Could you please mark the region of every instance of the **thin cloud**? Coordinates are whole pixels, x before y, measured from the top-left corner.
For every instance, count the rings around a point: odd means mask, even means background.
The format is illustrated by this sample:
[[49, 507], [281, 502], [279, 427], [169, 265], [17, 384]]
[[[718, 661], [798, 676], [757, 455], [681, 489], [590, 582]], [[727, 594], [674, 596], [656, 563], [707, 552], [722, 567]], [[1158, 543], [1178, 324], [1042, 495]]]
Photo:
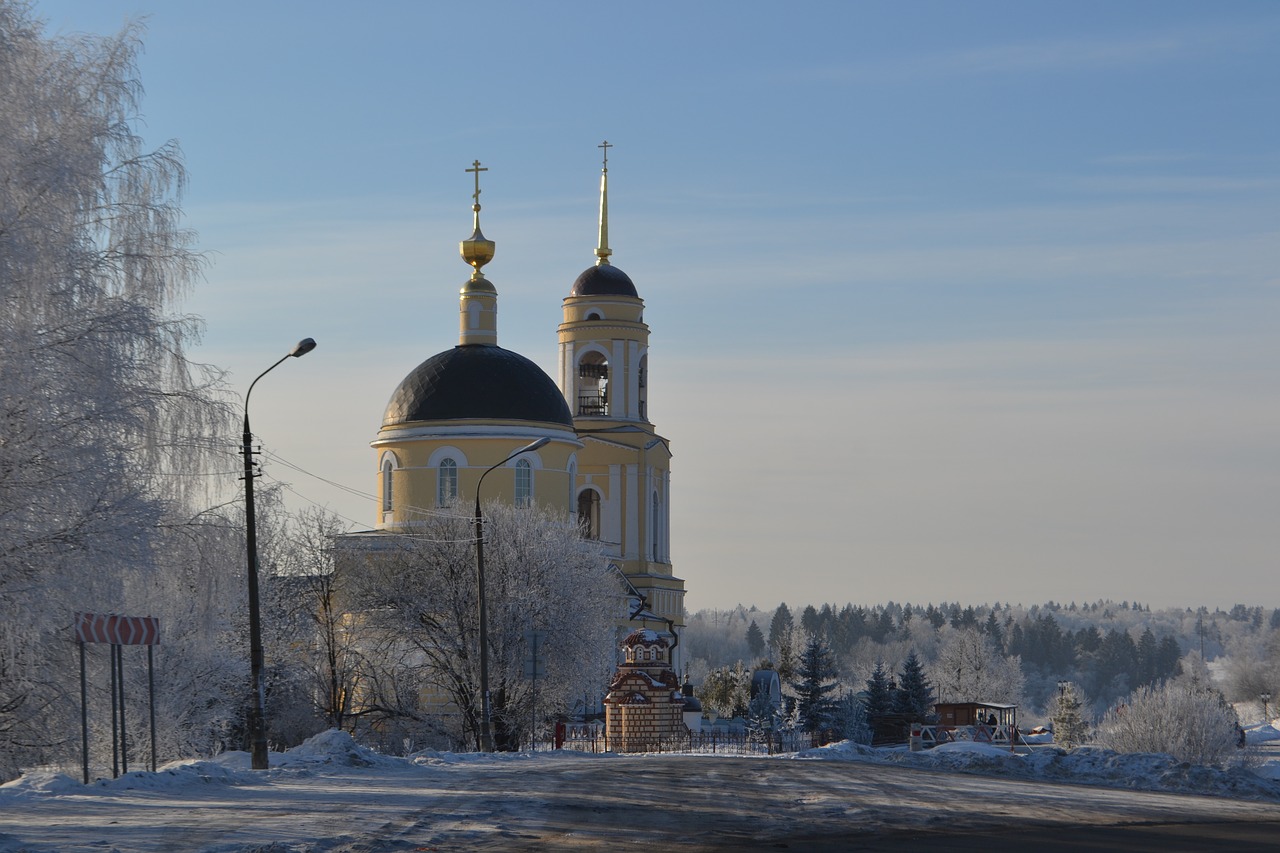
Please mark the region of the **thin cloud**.
[[1279, 22], [1269, 20], [1245, 26], [1176, 30], [1123, 37], [1085, 37], [1035, 40], [986, 46], [911, 57], [896, 57], [806, 69], [787, 75], [793, 82], [819, 82], [847, 84], [948, 79], [957, 76], [987, 76], [1013, 74], [1094, 72], [1126, 67], [1151, 66], [1184, 61], [1211, 53], [1268, 49], [1272, 35], [1280, 26]]

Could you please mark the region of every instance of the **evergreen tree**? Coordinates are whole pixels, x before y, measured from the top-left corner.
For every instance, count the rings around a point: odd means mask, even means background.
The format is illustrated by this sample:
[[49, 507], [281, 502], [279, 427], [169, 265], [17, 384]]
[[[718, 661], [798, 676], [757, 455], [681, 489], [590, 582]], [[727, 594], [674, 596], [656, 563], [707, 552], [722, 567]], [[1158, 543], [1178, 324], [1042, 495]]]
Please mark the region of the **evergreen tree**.
[[772, 619], [769, 634], [769, 645], [773, 650], [779, 676], [785, 682], [789, 682], [795, 674], [796, 656], [793, 637], [794, 631], [794, 622], [790, 611], [784, 601], [777, 609]]
[[865, 704], [851, 691], [847, 691], [836, 701], [835, 714], [835, 728], [837, 735], [851, 742], [861, 744], [870, 744], [872, 740], [872, 731], [869, 725]]
[[796, 680], [791, 683], [796, 695], [801, 727], [805, 731], [816, 736], [832, 728], [835, 721], [835, 703], [830, 694], [835, 690], [838, 670], [830, 650], [819, 637], [810, 636], [799, 658], [796, 671]]
[[898, 677], [898, 690], [893, 699], [893, 712], [902, 715], [912, 722], [922, 722], [932, 716], [934, 701], [933, 689], [926, 677], [921, 663], [915, 651], [911, 650]]
[[819, 634], [820, 622], [818, 611], [811, 605], [807, 605], [802, 612], [801, 619], [801, 626], [806, 635], [815, 636]]
[[1063, 687], [1054, 707], [1051, 716], [1055, 743], [1067, 749], [1071, 749], [1083, 743], [1087, 737], [1088, 727], [1082, 712], [1082, 699], [1074, 684], [1067, 682]]
[[749, 648], [754, 659], [759, 660], [763, 654], [765, 647], [765, 639], [763, 633], [754, 620], [752, 620], [747, 630], [746, 639]]
[[789, 643], [791, 634], [794, 624], [792, 614], [784, 601], [778, 606], [773, 615], [770, 625], [768, 639], [768, 645], [776, 651], [780, 648], [781, 643]]
[[893, 697], [890, 687], [890, 678], [883, 661], [877, 661], [871, 676], [866, 682], [866, 704], [869, 715], [873, 718], [882, 717], [892, 711], [893, 703]]

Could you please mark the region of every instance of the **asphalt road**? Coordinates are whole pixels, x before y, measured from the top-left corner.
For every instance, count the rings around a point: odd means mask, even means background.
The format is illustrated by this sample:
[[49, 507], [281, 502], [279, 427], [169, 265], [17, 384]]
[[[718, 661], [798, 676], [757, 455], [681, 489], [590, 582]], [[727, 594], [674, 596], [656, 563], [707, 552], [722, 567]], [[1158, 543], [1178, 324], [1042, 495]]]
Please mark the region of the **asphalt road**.
[[1151, 850], [1156, 851], [1280, 850], [1280, 805], [942, 773], [858, 763], [695, 756], [648, 757], [500, 769], [469, 775], [449, 816], [443, 819], [438, 803], [342, 850], [352, 853], [387, 851], [651, 850], [710, 851], [748, 850], [983, 851]]

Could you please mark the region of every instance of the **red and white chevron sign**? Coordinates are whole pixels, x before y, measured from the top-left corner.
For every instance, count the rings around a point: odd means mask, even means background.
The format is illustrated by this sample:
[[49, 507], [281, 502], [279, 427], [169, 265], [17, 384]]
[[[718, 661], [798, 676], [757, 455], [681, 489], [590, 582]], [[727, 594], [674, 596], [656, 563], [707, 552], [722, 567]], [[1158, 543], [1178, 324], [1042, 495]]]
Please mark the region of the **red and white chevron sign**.
[[159, 641], [158, 619], [154, 617], [140, 617], [83, 613], [77, 613], [75, 619], [77, 640], [86, 643], [109, 643], [115, 645], [157, 645]]

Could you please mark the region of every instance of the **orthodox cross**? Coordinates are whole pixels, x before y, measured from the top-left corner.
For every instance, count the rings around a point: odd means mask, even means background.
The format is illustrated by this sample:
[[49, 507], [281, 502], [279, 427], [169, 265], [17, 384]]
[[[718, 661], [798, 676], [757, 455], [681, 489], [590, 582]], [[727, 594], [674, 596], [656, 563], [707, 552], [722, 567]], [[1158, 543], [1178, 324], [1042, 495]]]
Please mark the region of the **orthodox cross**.
[[479, 159], [473, 162], [473, 167], [465, 170], [467, 173], [474, 173], [475, 179], [475, 189], [473, 195], [473, 202], [478, 206], [479, 202], [478, 200], [481, 192], [479, 182], [480, 172], [489, 170], [487, 167], [481, 167]]
[[607, 149], [614, 146], [605, 140], [598, 147], [603, 149], [603, 171], [607, 172]]

